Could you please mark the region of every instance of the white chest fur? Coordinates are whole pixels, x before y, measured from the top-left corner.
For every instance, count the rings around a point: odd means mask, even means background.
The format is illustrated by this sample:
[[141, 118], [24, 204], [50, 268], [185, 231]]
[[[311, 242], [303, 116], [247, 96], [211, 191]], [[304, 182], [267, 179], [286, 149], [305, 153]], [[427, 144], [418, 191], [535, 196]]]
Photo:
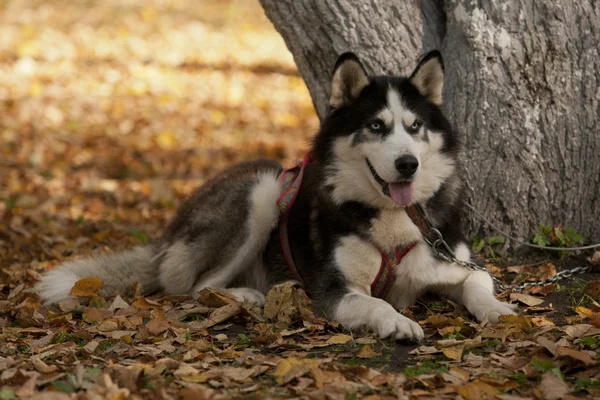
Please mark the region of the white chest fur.
[[378, 218], [372, 221], [370, 232], [373, 242], [383, 250], [387, 252], [391, 251], [398, 246], [408, 245], [409, 243], [417, 241], [422, 241], [422, 236], [419, 228], [415, 225], [407, 214], [403, 209], [383, 209]]

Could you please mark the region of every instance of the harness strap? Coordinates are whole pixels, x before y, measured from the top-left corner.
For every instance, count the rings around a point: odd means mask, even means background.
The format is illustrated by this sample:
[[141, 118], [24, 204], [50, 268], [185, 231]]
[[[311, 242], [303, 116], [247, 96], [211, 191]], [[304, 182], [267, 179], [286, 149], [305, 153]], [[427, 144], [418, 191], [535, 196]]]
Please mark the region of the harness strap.
[[[279, 228], [279, 237], [285, 259], [291, 271], [298, 281], [303, 283], [303, 279], [299, 274], [293, 259], [289, 240], [288, 223], [289, 213], [297, 196], [302, 183], [305, 167], [314, 160], [313, 154], [309, 152], [302, 159], [298, 161], [296, 166], [283, 171], [280, 178], [282, 186], [284, 190], [277, 200], [277, 205], [279, 206], [281, 214], [278, 224]], [[395, 268], [408, 253], [418, 244], [414, 242], [404, 247], [396, 248], [391, 252], [387, 254], [379, 248], [382, 260], [378, 273], [371, 285], [371, 294], [375, 297], [384, 298], [396, 279]], [[407, 214], [420, 230], [424, 236], [430, 237], [432, 227], [427, 218], [423, 209], [418, 205], [414, 205], [406, 208]]]
[[283, 171], [280, 178], [284, 190], [277, 200], [278, 205], [281, 213], [278, 224], [280, 241], [287, 264], [294, 275], [299, 281], [303, 283], [303, 281], [297, 270], [292, 256], [288, 232], [288, 223], [289, 213], [298, 194], [303, 178], [305, 167], [313, 160], [313, 156], [310, 152], [305, 155], [301, 161], [298, 161], [296, 166], [290, 169]]
[[386, 254], [380, 250], [382, 257], [382, 261], [380, 267], [380, 269], [371, 286], [371, 294], [375, 297], [384, 299], [396, 278], [395, 271], [395, 267], [400, 264], [401, 260], [417, 245], [413, 242], [401, 250], [397, 248], [389, 254]]

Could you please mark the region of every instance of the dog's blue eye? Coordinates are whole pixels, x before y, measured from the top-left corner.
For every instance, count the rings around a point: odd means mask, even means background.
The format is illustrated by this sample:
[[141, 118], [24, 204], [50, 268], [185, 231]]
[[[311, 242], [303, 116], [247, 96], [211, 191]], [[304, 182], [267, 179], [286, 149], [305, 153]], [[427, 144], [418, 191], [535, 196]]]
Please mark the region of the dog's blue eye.
[[382, 130], [383, 128], [383, 124], [380, 122], [376, 121], [369, 124], [368, 126], [371, 131], [378, 132]]
[[410, 127], [411, 132], [412, 131], [416, 131], [422, 126], [422, 122], [416, 119]]

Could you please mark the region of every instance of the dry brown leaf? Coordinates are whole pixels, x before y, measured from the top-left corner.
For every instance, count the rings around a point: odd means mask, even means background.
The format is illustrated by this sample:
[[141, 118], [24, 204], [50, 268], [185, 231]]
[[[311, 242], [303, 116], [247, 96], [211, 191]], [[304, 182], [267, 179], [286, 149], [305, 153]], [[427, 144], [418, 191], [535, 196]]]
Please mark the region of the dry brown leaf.
[[163, 319], [151, 319], [145, 326], [148, 331], [153, 335], [157, 335], [164, 332], [168, 330], [170, 326], [169, 322]]
[[58, 303], [59, 308], [64, 312], [70, 312], [74, 310], [76, 308], [80, 306], [80, 302], [77, 298], [69, 297], [65, 299], [64, 299]]
[[435, 314], [422, 321], [419, 321], [419, 324], [430, 327], [437, 328], [437, 329], [449, 326], [461, 326], [464, 324], [464, 320], [460, 317], [454, 318], [448, 317], [444, 315], [439, 314]]
[[367, 358], [371, 358], [381, 356], [381, 353], [375, 352], [372, 347], [371, 345], [363, 345], [361, 349], [356, 355], [359, 358], [363, 358], [363, 359]]
[[209, 307], [214, 307], [218, 308], [226, 305], [233, 304], [239, 304], [239, 303], [232, 294], [225, 290], [220, 290], [207, 288], [200, 291], [198, 301], [199, 303]]
[[592, 315], [591, 320], [591, 322], [594, 327], [596, 328], [600, 328], [600, 312], [596, 312]]
[[563, 382], [558, 376], [551, 372], [546, 372], [542, 375], [542, 379], [539, 388], [543, 396], [543, 400], [557, 400], [562, 398], [570, 392], [570, 390], [566, 383]]
[[501, 391], [495, 387], [488, 384], [479, 380], [476, 380], [461, 386], [457, 388], [458, 393], [467, 400], [474, 400], [493, 399]]
[[510, 296], [510, 300], [513, 301], [518, 301], [528, 306], [537, 306], [545, 302], [544, 301], [544, 300], [533, 296], [521, 293], [511, 293]]
[[556, 355], [556, 347], [557, 347], [556, 343], [547, 338], [543, 336], [538, 336], [537, 341], [537, 343], [544, 347], [545, 348], [554, 356]]
[[117, 330], [119, 327], [117, 322], [112, 320], [107, 320], [100, 323], [97, 327], [98, 331], [105, 332], [109, 332]]
[[555, 355], [558, 357], [565, 356], [582, 361], [584, 364], [589, 365], [596, 363], [592, 358], [587, 352], [579, 351], [564, 346], [556, 345], [556, 351]]
[[69, 294], [70, 296], [79, 297], [93, 297], [97, 295], [99, 291], [103, 288], [103, 281], [96, 277], [89, 277], [80, 280], [75, 283]]
[[187, 327], [193, 332], [197, 332], [208, 328], [226, 321], [235, 316], [239, 314], [241, 310], [239, 303], [232, 303], [234, 304], [229, 304], [222, 307], [218, 308], [211, 313], [206, 319], [197, 321], [193, 321], [187, 324]]
[[193, 386], [182, 389], [179, 393], [179, 396], [184, 400], [211, 400], [214, 396], [214, 390], [203, 386]]
[[501, 315], [498, 320], [504, 324], [510, 326], [515, 326], [525, 331], [529, 330], [533, 328], [532, 319], [531, 317], [514, 315]]
[[595, 280], [587, 283], [585, 290], [585, 293], [591, 297], [596, 298], [600, 297], [600, 280]]
[[588, 324], [577, 324], [575, 325], [571, 325], [564, 327], [563, 326], [563, 330], [566, 334], [572, 338], [579, 338], [583, 336], [589, 331], [593, 328], [593, 326]]
[[32, 357], [31, 360], [33, 365], [38, 372], [45, 373], [49, 373], [53, 372], [57, 370], [57, 366], [53, 365], [49, 365], [47, 364], [38, 357]]
[[595, 266], [600, 265], [600, 251], [596, 250], [595, 250], [593, 254], [590, 258], [589, 261], [592, 266]]
[[276, 320], [283, 323], [288, 324], [294, 320], [302, 318], [315, 322], [315, 318], [312, 312], [312, 303], [303, 290], [298, 288], [296, 283], [292, 281], [288, 281], [279, 285], [275, 285], [267, 294], [264, 309], [264, 317]]

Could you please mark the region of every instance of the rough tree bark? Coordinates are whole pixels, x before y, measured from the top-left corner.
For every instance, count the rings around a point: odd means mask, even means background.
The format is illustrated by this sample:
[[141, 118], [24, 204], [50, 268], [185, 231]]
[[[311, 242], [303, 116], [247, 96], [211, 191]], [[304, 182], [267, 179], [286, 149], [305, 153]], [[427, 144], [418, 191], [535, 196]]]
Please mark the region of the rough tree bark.
[[[591, 240], [600, 239], [600, 4], [595, 0], [510, 1], [488, 0], [424, 0], [420, 1], [374, 0], [260, 0], [267, 15], [284, 38], [309, 89], [318, 114], [322, 117], [326, 113], [331, 70], [338, 54], [351, 50], [359, 55], [371, 73], [409, 73], [419, 55], [434, 48], [442, 50], [446, 67], [445, 108], [451, 120], [464, 137], [464, 161], [469, 189], [469, 201], [480, 211], [501, 227], [521, 237], [527, 237], [535, 231], [540, 223], [561, 224], [578, 230]], [[484, 226], [479, 219], [471, 215], [468, 229], [470, 233], [479, 232]]]

